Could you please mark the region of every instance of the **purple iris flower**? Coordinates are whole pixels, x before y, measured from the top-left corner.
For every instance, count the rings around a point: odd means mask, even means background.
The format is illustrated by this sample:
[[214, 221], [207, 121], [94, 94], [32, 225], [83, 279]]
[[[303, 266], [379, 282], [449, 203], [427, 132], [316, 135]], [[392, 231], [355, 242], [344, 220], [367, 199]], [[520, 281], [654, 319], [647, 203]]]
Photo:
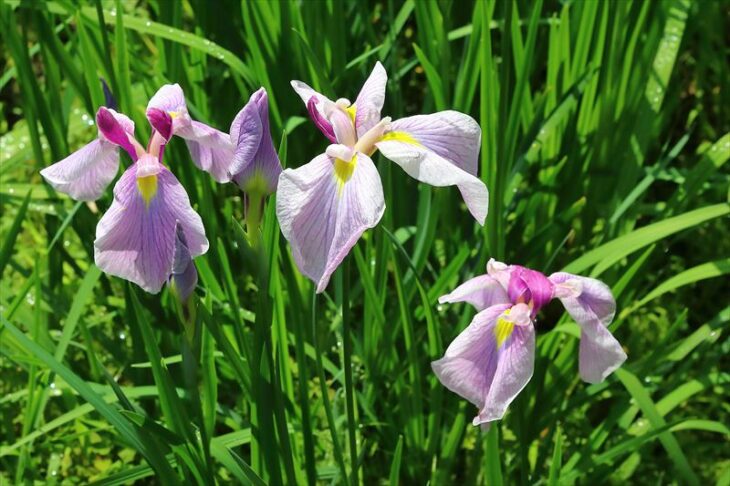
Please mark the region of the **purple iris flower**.
[[473, 421], [473, 425], [485, 425], [502, 418], [511, 402], [527, 384], [533, 373], [535, 349], [535, 317], [540, 308], [557, 297], [581, 329], [579, 353], [579, 374], [584, 381], [591, 383], [601, 382], [627, 359], [626, 353], [607, 328], [615, 313], [615, 301], [609, 288], [600, 281], [563, 272], [554, 273], [548, 277], [539, 272], [515, 265], [507, 265], [491, 260], [487, 266], [487, 274], [473, 278], [439, 299], [439, 303], [468, 302], [479, 311], [470, 324], [449, 346], [443, 358], [432, 363], [432, 367], [442, 384], [478, 407], [480, 411]]
[[352, 105], [346, 98], [332, 101], [300, 81], [292, 81], [292, 86], [305, 103], [314, 123], [332, 143], [325, 152], [299, 168], [285, 170], [279, 179], [277, 213], [283, 235], [290, 242], [295, 260], [301, 271], [315, 282], [317, 292], [322, 292], [326, 287], [331, 275], [366, 229], [375, 227], [383, 215], [385, 205], [381, 181], [371, 157], [377, 149], [417, 180], [436, 186], [457, 186], [470, 212], [481, 225], [485, 221], [488, 205], [488, 190], [477, 174], [481, 134], [479, 124], [467, 115], [453, 111], [445, 111], [429, 115], [418, 115], [393, 121], [388, 117], [380, 119], [388, 76], [379, 61]]
[[148, 109], [147, 117], [154, 130], [146, 150], [134, 137], [134, 125], [129, 118], [103, 106], [98, 111], [96, 117], [99, 134], [97, 139], [61, 161], [41, 171], [45, 179], [56, 189], [80, 200], [93, 200], [100, 196], [116, 174], [119, 164], [119, 147], [125, 150], [134, 162], [123, 174], [114, 187], [114, 201], [98, 223], [94, 244], [96, 265], [107, 273], [129, 280], [151, 293], [157, 293], [172, 274], [176, 272], [176, 249], [182, 239], [190, 258], [204, 254], [209, 246], [201, 218], [192, 207], [186, 191], [172, 173], [161, 163], [165, 146], [175, 130], [173, 118], [168, 112], [154, 108]]

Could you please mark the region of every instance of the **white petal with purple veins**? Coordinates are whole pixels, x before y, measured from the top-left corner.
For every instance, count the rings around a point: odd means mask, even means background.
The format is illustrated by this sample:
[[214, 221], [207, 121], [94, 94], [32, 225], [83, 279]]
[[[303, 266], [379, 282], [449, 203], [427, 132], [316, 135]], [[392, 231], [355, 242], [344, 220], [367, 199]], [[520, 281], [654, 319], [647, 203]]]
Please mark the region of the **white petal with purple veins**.
[[355, 122], [358, 138], [378, 123], [381, 117], [381, 112], [385, 98], [385, 92], [387, 81], [387, 73], [382, 65], [378, 60], [372, 72], [364, 84], [354, 104], [355, 108]]
[[301, 168], [284, 170], [279, 179], [277, 202], [277, 214], [283, 235], [290, 243], [294, 258], [301, 272], [316, 282], [317, 292], [324, 292], [331, 275], [366, 229], [373, 228], [379, 221], [385, 209], [382, 186], [378, 172], [369, 157], [363, 154], [357, 154], [353, 162], [337, 161], [323, 153]]

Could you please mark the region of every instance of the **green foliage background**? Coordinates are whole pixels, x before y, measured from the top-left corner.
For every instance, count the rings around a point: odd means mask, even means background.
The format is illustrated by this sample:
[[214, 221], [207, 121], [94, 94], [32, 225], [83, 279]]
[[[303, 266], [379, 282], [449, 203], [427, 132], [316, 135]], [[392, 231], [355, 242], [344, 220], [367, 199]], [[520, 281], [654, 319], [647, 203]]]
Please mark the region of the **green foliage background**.
[[[595, 482], [650, 484], [730, 484], [727, 338], [730, 252], [727, 160], [730, 156], [726, 1], [337, 1], [1, 1], [0, 6], [0, 132], [0, 484], [130, 483], [375, 484], [583, 484]], [[265, 85], [270, 97], [273, 135], [286, 166], [305, 164], [327, 146], [288, 83], [299, 78], [332, 97], [354, 98], [376, 60], [383, 62], [390, 76], [384, 114], [397, 117], [448, 109], [470, 113], [483, 127], [480, 175], [492, 192], [486, 227], [475, 225], [454, 187], [437, 189], [418, 184], [377, 155], [388, 207], [380, 226], [361, 239], [324, 296], [313, 299], [312, 284], [297, 272], [268, 202], [260, 254], [248, 248], [241, 232], [242, 196], [234, 185], [219, 185], [193, 166], [183, 142], [175, 139], [165, 157], [203, 219], [212, 249], [196, 261], [200, 277], [196, 343], [188, 347], [169, 292], [152, 297], [118, 279], [105, 277], [92, 263], [95, 223], [111, 202], [111, 190], [95, 204], [77, 203], [44, 184], [37, 172], [95, 137], [94, 113], [104, 100], [98, 77], [106, 79], [143, 140], [150, 134], [143, 112], [148, 98], [165, 82], [182, 84], [193, 116], [225, 131], [252, 91]], [[486, 434], [469, 425], [475, 409], [439, 385], [428, 365], [468, 323], [475, 312], [463, 305], [437, 306], [437, 297], [483, 269], [489, 256], [549, 272], [561, 269], [597, 277], [613, 287], [619, 307], [612, 330], [628, 351], [629, 361], [603, 384], [588, 386], [577, 375], [577, 326], [552, 304], [539, 316], [536, 374], [501, 423]]]

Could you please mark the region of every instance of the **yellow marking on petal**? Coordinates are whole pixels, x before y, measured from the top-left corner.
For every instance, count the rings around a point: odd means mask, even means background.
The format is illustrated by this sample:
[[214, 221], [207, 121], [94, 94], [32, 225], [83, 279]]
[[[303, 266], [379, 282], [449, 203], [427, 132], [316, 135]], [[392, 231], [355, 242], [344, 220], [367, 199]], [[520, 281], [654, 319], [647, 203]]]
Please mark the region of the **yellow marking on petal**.
[[498, 348], [502, 346], [506, 340], [510, 337], [514, 329], [514, 324], [503, 317], [510, 313], [510, 308], [502, 314], [504, 315], [499, 317], [496, 324], [494, 328], [494, 333], [496, 340]]
[[146, 208], [149, 208], [151, 201], [155, 196], [157, 192], [157, 175], [152, 175], [148, 176], [142, 177], [137, 178], [137, 184], [139, 192], [145, 203]]
[[352, 120], [353, 124], [355, 123], [357, 107], [354, 104], [349, 107], [345, 109], [346, 112]]
[[420, 142], [410, 134], [406, 132], [398, 131], [390, 131], [392, 132], [385, 133], [379, 141], [396, 141], [409, 144], [420, 146]]
[[351, 161], [347, 162], [340, 159], [335, 159], [334, 166], [335, 178], [337, 185], [338, 196], [341, 196], [344, 186], [351, 178], [353, 174], [357, 160], [357, 155], [354, 155]]
[[179, 116], [179, 112], [175, 111], [168, 111], [168, 113], [172, 119], [177, 118]]

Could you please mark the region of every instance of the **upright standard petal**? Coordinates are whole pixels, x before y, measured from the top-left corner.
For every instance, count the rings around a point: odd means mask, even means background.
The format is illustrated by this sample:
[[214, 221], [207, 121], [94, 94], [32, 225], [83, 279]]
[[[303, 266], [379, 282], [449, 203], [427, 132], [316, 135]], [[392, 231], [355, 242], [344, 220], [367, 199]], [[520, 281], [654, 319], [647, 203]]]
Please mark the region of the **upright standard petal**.
[[186, 192], [172, 173], [160, 164], [157, 174], [146, 175], [152, 173], [148, 168], [143, 175], [138, 174], [138, 164], [133, 164], [122, 176], [115, 186], [113, 204], [98, 223], [94, 245], [96, 265], [105, 272], [131, 281], [150, 293], [157, 293], [172, 274], [177, 224], [182, 228], [191, 257], [205, 253], [208, 248], [208, 242], [200, 216], [192, 208]]
[[324, 291], [331, 275], [366, 229], [374, 227], [381, 219], [385, 206], [381, 181], [376, 168], [368, 156], [358, 152], [350, 163], [322, 154], [300, 168], [284, 170], [279, 179], [277, 206], [277, 214], [283, 235], [290, 243], [294, 258], [301, 272], [314, 281], [318, 292]]
[[268, 97], [265, 89], [261, 88], [251, 96], [250, 100], [235, 119], [231, 129], [231, 140], [236, 146], [232, 163], [229, 170], [235, 181], [245, 192], [267, 194], [275, 192], [278, 181], [282, 168], [271, 137], [268, 113]]
[[360, 137], [378, 123], [381, 118], [381, 111], [384, 104], [387, 79], [387, 73], [382, 65], [378, 60], [372, 72], [364, 84], [354, 104], [349, 110], [354, 110], [355, 116], [355, 123], [358, 137]]
[[183, 91], [179, 84], [164, 84], [148, 101], [147, 111], [154, 109], [160, 110], [168, 113], [173, 118], [173, 131], [176, 131], [183, 126], [188, 124], [190, 119]]
[[628, 358], [626, 354], [619, 343], [606, 327], [612, 321], [615, 311], [615, 301], [609, 287], [597, 280], [578, 276], [563, 272], [559, 272], [551, 275], [549, 279], [554, 285], [554, 291], [555, 297], [559, 298], [568, 312], [581, 328], [579, 356], [579, 370], [581, 378], [585, 381], [591, 383], [597, 383], [602, 381]]
[[290, 84], [295, 91], [300, 97], [307, 107], [310, 116], [315, 124], [331, 142], [336, 142], [335, 134], [332, 125], [328, 120], [325, 111], [325, 106], [335, 104], [329, 98], [316, 91], [302, 81], [294, 80]]
[[445, 303], [466, 302], [472, 305], [479, 311], [498, 304], [508, 304], [510, 301], [508, 294], [498, 281], [488, 275], [480, 275], [465, 282], [450, 293], [439, 298], [439, 303]]
[[385, 134], [380, 141], [375, 144], [384, 156], [398, 164], [412, 177], [422, 182], [439, 187], [456, 185], [461, 193], [469, 211], [479, 224], [483, 225], [488, 211], [489, 197], [486, 185], [479, 179], [425, 146], [418, 140], [409, 136], [401, 135], [406, 132], [391, 131]]
[[473, 420], [474, 425], [484, 424], [502, 418], [509, 404], [524, 387], [532, 376], [534, 365], [534, 329], [532, 325], [518, 325], [506, 319], [511, 309], [510, 304], [499, 304], [488, 308], [476, 315], [469, 326], [449, 345], [443, 358], [432, 363], [432, 368], [443, 385], [472, 403], [479, 408], [479, 414]]
[[40, 173], [53, 188], [68, 195], [76, 200], [89, 201], [99, 199], [118, 171], [119, 163], [119, 152], [117, 147], [102, 139], [97, 139], [78, 150], [62, 160], [44, 169]]

